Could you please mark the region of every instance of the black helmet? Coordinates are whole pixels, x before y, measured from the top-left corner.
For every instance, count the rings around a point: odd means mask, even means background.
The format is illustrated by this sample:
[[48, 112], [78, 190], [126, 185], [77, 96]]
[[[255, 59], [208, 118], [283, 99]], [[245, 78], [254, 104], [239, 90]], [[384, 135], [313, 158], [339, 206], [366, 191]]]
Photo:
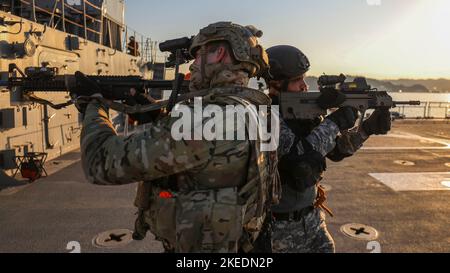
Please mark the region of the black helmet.
[[288, 80], [295, 78], [302, 75], [307, 72], [310, 68], [310, 63], [306, 55], [301, 51], [299, 49], [292, 46], [284, 45], [278, 45], [270, 48], [266, 50], [269, 56], [270, 70], [269, 80], [273, 80], [277, 81]]

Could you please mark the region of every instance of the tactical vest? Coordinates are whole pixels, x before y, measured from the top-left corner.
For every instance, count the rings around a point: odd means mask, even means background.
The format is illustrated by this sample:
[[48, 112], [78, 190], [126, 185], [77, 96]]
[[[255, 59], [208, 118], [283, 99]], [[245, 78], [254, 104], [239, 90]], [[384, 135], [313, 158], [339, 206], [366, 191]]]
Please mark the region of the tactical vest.
[[[277, 152], [264, 152], [260, 150], [260, 141], [246, 141], [245, 146], [236, 148], [248, 151], [248, 156], [244, 158], [238, 156], [232, 160], [224, 161], [218, 155], [228, 151], [216, 151], [208, 166], [154, 182], [140, 183], [135, 204], [140, 210], [140, 215], [136, 223], [137, 229], [145, 230], [147, 228], [160, 240], [164, 243], [166, 250], [180, 252], [236, 252], [241, 251], [248, 252], [252, 250], [254, 241], [258, 238], [270, 207], [280, 199], [281, 187], [277, 169]], [[270, 106], [270, 98], [257, 90], [237, 87], [213, 89], [203, 100], [204, 106], [208, 104], [223, 105], [238, 105], [247, 106], [251, 104], [256, 106], [265, 105]], [[217, 183], [212, 183], [209, 189], [208, 183], [212, 178], [222, 174], [228, 184], [222, 184], [217, 188]], [[190, 190], [176, 191], [172, 186], [182, 183], [194, 186]], [[250, 128], [247, 121], [246, 128]], [[221, 168], [216, 167], [222, 164]]]

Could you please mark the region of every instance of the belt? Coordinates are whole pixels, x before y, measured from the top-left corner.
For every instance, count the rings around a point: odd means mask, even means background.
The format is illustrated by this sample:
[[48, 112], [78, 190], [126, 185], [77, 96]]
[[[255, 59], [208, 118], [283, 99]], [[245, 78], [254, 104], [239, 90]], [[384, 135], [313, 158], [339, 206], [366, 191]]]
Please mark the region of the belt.
[[315, 209], [312, 205], [311, 207], [307, 207], [301, 210], [287, 213], [274, 213], [272, 214], [275, 221], [292, 221], [297, 222], [301, 221], [304, 217], [312, 212]]

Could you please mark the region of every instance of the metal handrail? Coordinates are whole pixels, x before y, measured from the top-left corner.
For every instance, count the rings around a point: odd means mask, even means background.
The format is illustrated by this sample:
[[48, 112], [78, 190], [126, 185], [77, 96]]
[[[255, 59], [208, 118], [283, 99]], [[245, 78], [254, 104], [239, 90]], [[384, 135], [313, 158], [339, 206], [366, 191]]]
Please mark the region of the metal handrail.
[[72, 6], [67, 4], [64, 2], [64, 6], [67, 8], [69, 8], [69, 9], [74, 11], [78, 13], [79, 14], [84, 14], [84, 12], [77, 9]]
[[[37, 6], [35, 6], [35, 9], [42, 12], [46, 13], [46, 14], [60, 18], [64, 18], [64, 21], [76, 26], [77, 26], [83, 29], [85, 28], [88, 31], [94, 33], [98, 35], [100, 35], [102, 34], [101, 30], [100, 32], [86, 26], [82, 25], [67, 18], [65, 18], [65, 16], [54, 13], [49, 11], [44, 8]], [[66, 7], [70, 7], [70, 9], [78, 11], [81, 14], [83, 14], [83, 12], [77, 10], [70, 6], [64, 3], [65, 8]], [[28, 5], [32, 5], [32, 3], [31, 3], [26, 0], [19, 0], [23, 3]], [[85, 15], [88, 17], [96, 21], [97, 22], [101, 22], [101, 21], [92, 17], [88, 15]], [[55, 0], [58, 1], [63, 1], [61, 0]]]
[[[100, 20], [91, 16], [85, 12], [85, 10], [82, 11], [77, 9], [72, 6], [67, 4], [68, 3], [64, 3], [65, 7], [66, 7], [80, 14], [81, 14], [90, 19], [98, 22], [102, 22]], [[88, 1], [86, 0], [82, 1], [85, 3], [88, 3]]]
[[87, 14], [85, 14], [85, 17], [97, 22], [101, 23], [101, 20], [95, 18]]
[[433, 117], [431, 116], [432, 110], [439, 110], [437, 109], [444, 110], [445, 108], [445, 115], [444, 113], [445, 118], [449, 118], [450, 110], [450, 102], [434, 101], [425, 101], [419, 106], [400, 106], [396, 108], [395, 109], [405, 115], [406, 111], [412, 109], [423, 109], [422, 119], [423, 118], [429, 118]]
[[[80, 4], [75, 7], [67, 3], [63, 0], [55, 0], [53, 7], [49, 9], [42, 7], [34, 0], [18, 0], [22, 3], [30, 7], [33, 13], [31, 16], [33, 21], [37, 22], [36, 11], [49, 15], [49, 25], [53, 28], [57, 28], [62, 21], [62, 30], [66, 33], [66, 23], [80, 28], [81, 35], [86, 39], [88, 39], [88, 33], [92, 33], [99, 37], [92, 38], [94, 41], [103, 44], [105, 23], [104, 20], [104, 15], [102, 11], [102, 7], [99, 7], [88, 0], [81, 0]], [[129, 35], [132, 33], [135, 38], [135, 42], [139, 47], [140, 57], [145, 58], [149, 55], [150, 45], [154, 46], [145, 36], [124, 24], [125, 25], [118, 25], [119, 27], [125, 35], [122, 35], [123, 46], [122, 51], [127, 52], [127, 47]], [[66, 17], [66, 11], [69, 10], [82, 16], [80, 23]], [[100, 11], [96, 19], [96, 12], [91, 10], [91, 14], [87, 14], [87, 7]], [[59, 13], [55, 12], [60, 9]], [[112, 47], [111, 43], [109, 46]]]
[[101, 11], [101, 7], [100, 9], [98, 6], [96, 6], [89, 1], [88, 0], [84, 0], [85, 3], [94, 8]]

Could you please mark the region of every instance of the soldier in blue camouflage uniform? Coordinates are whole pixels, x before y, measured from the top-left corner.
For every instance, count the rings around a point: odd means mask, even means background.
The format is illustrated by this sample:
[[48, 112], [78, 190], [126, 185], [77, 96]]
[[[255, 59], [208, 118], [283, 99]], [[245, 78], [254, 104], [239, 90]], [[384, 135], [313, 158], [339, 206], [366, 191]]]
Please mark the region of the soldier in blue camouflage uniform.
[[[326, 157], [334, 161], [340, 161], [354, 154], [372, 134], [386, 134], [390, 129], [391, 123], [389, 110], [377, 110], [363, 125], [363, 131], [347, 131], [353, 128], [358, 117], [357, 110], [349, 107], [345, 107], [338, 110], [326, 118], [320, 118], [314, 121], [281, 121], [281, 127], [279, 153], [279, 169], [282, 182], [282, 198], [279, 205], [272, 207], [274, 217], [273, 230], [273, 252], [278, 253], [335, 253], [335, 245], [332, 237], [327, 229], [324, 211], [331, 213], [324, 203], [326, 199], [325, 193], [319, 184], [326, 169]], [[267, 50], [270, 62], [270, 78], [267, 79], [273, 103], [278, 104], [280, 93], [285, 92], [307, 92], [308, 87], [305, 81], [305, 73], [310, 69], [310, 64], [306, 56], [297, 48], [290, 46], [276, 46]], [[318, 102], [327, 109], [339, 106], [334, 104], [333, 99], [339, 97], [336, 90], [323, 90], [323, 95]]]
[[[81, 143], [83, 169], [89, 181], [98, 185], [120, 185], [145, 181], [152, 186], [145, 188], [139, 187], [137, 202], [149, 202], [144, 217], [152, 231], [164, 244], [167, 251], [205, 253], [212, 252], [223, 253], [250, 252], [266, 218], [272, 199], [277, 177], [276, 152], [266, 152], [260, 149], [260, 141], [240, 140], [228, 141], [184, 140], [176, 142], [171, 134], [172, 125], [178, 120], [168, 116], [153, 124], [149, 130], [126, 137], [117, 136], [109, 120], [107, 107], [94, 99], [87, 107], [83, 124]], [[191, 91], [208, 90], [203, 98], [203, 109], [212, 103], [224, 110], [227, 105], [270, 105], [270, 98], [257, 90], [246, 88], [250, 77], [254, 77], [267, 67], [268, 59], [265, 51], [256, 41], [262, 34], [251, 27], [245, 27], [227, 22], [219, 22], [203, 28], [193, 41], [190, 51], [195, 60], [191, 67]], [[204, 118], [198, 125], [192, 116], [192, 131], [208, 122], [213, 118]], [[193, 108], [193, 103], [187, 100], [184, 105]]]

